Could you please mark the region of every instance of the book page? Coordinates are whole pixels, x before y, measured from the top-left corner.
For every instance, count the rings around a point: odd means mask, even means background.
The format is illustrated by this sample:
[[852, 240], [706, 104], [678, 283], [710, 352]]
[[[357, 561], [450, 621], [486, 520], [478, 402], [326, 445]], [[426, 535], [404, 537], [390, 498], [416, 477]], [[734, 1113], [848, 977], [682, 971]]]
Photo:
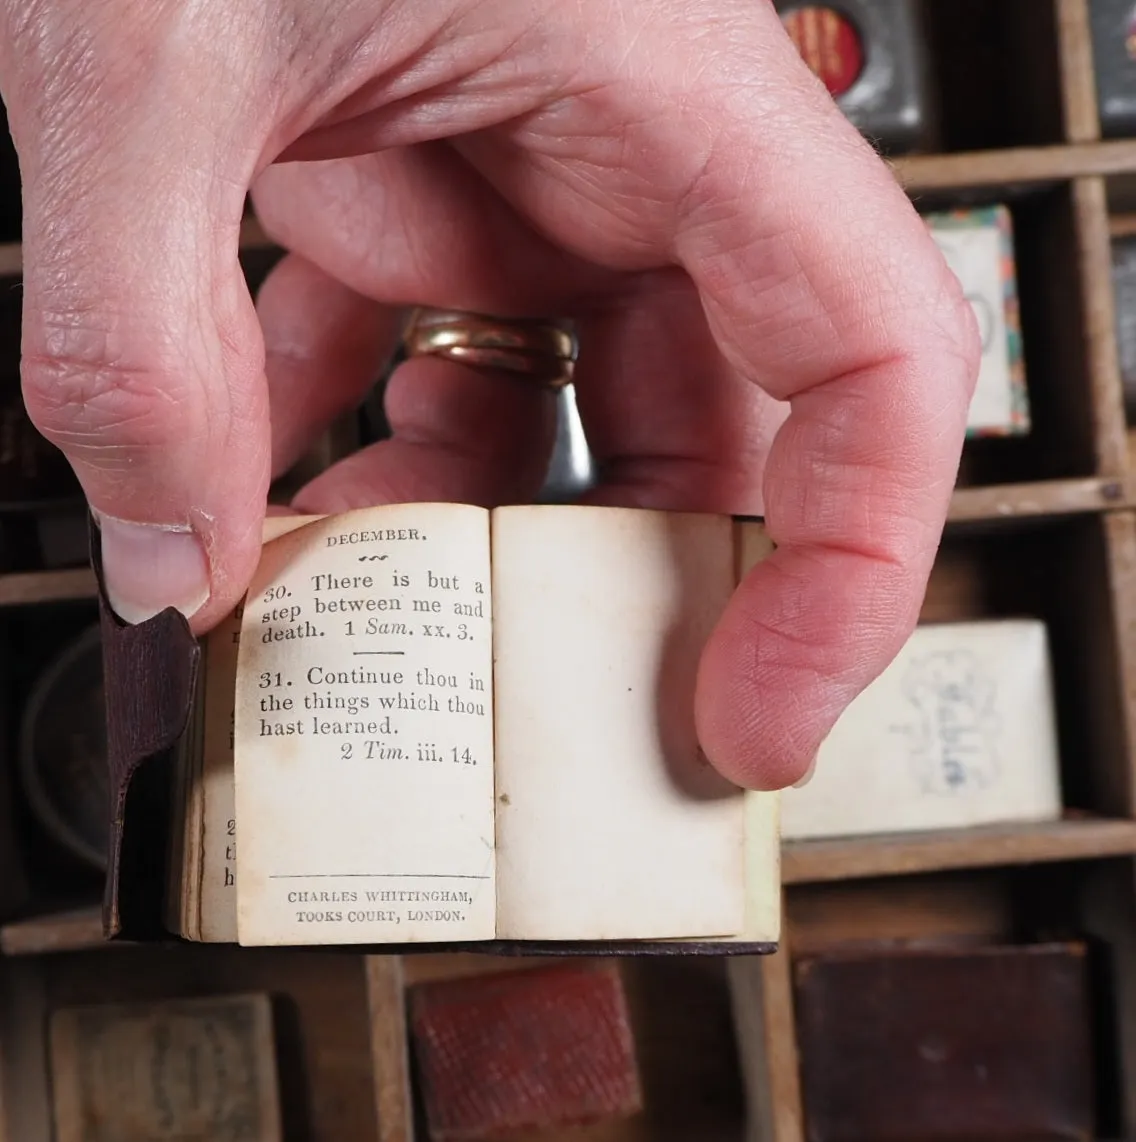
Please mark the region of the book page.
[[241, 944], [319, 944], [481, 940], [495, 935], [491, 597], [487, 511], [466, 505], [402, 504], [350, 512], [313, 523], [267, 544], [245, 605], [240, 638], [235, 737], [238, 931]]
[[701, 649], [732, 591], [735, 570], [731, 519], [578, 505], [499, 508], [493, 515], [498, 831], [498, 933], [501, 938], [597, 940], [736, 935], [745, 921], [743, 794], [712, 771], [698, 747], [693, 718], [694, 683]]
[[745, 791], [746, 908], [744, 925], [737, 939], [748, 942], [775, 942], [779, 939], [781, 922], [781, 883], [779, 809], [780, 794], [776, 792]]
[[237, 657], [243, 604], [210, 633], [202, 650], [205, 721], [198, 795], [201, 805], [201, 866], [197, 871], [197, 938], [207, 942], [236, 943], [236, 821], [233, 759]]
[[[745, 795], [746, 837], [746, 920], [739, 940], [750, 942], [774, 942], [779, 939], [781, 919], [780, 830], [780, 792], [747, 791]], [[737, 555], [737, 579], [740, 583], [755, 565], [770, 556], [775, 548], [762, 521], [740, 520], [735, 523], [735, 547]]]
[[[234, 773], [235, 696], [239, 639], [244, 603], [207, 635], [203, 648], [204, 725], [199, 789], [195, 792], [201, 806], [200, 868], [186, 870], [182, 877], [198, 877], [197, 891], [188, 895], [196, 901], [197, 919], [190, 937], [207, 942], [237, 943], [236, 870], [236, 823]], [[262, 538], [265, 543], [322, 518], [318, 516], [276, 516], [265, 519]]]
[[[723, 941], [743, 943], [775, 943], [779, 940], [781, 923], [780, 816], [780, 793], [748, 790], [744, 792], [745, 838], [745, 919], [741, 930], [733, 937], [720, 937]], [[749, 519], [735, 520], [736, 579], [740, 582], [756, 564], [772, 554], [774, 547], [762, 521]]]

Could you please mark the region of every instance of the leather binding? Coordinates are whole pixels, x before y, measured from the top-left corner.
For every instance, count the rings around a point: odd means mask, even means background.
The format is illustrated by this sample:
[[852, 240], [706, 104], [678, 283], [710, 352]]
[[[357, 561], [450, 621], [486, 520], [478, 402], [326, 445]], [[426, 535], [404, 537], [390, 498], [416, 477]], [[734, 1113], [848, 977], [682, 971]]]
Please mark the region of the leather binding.
[[166, 860], [171, 817], [172, 757], [187, 726], [193, 704], [201, 651], [183, 615], [172, 607], [140, 625], [128, 625], [116, 616], [106, 597], [97, 525], [91, 520], [91, 557], [98, 588], [107, 716], [107, 757], [110, 789], [107, 870], [103, 910], [104, 932], [108, 939], [121, 938], [143, 941], [167, 937], [162, 924]]
[[[163, 905], [166, 888], [174, 761], [195, 704], [201, 652], [185, 618], [172, 607], [138, 625], [125, 624], [114, 612], [106, 596], [97, 523], [90, 518], [92, 564], [96, 578], [103, 651], [107, 718], [107, 744], [110, 791], [107, 870], [103, 910], [103, 930], [106, 939], [136, 942], [173, 942], [179, 939], [165, 928]], [[498, 955], [583, 956], [606, 955], [752, 955], [776, 952], [776, 942], [685, 941], [492, 941], [436, 944], [318, 945], [313, 950], [341, 949], [345, 952], [387, 954], [464, 951]]]
[[1094, 1131], [1094, 1096], [1086, 950], [1082, 944], [1041, 945], [835, 953], [804, 959], [795, 966], [795, 992], [807, 1139], [811, 1142], [1003, 1142], [1090, 1139]]
[[644, 1108], [630, 1017], [617, 963], [608, 960], [598, 964], [564, 964], [435, 981], [412, 986], [408, 998], [412, 1045], [431, 1142], [480, 1142], [539, 1131], [586, 1126], [630, 1117]]

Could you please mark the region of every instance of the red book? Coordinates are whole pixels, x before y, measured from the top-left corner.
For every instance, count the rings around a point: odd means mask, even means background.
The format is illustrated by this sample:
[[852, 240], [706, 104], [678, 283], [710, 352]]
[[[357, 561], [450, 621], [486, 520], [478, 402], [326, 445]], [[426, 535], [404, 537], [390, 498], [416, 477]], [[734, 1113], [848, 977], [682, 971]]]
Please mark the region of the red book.
[[487, 1142], [530, 1130], [579, 1125], [631, 1115], [641, 1109], [642, 1099], [627, 1005], [616, 965], [569, 964], [433, 982], [413, 987], [410, 996], [410, 1023], [430, 1136], [436, 1142]]

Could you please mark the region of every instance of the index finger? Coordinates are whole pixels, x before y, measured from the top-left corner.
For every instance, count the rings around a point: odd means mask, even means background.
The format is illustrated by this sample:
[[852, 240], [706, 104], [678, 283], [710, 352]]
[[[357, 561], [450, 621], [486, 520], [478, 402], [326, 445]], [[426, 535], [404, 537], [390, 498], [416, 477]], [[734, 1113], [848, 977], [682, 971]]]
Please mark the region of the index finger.
[[800, 61], [772, 12], [761, 8], [770, 46], [762, 63], [772, 72], [760, 86], [714, 88], [714, 120], [725, 124], [681, 207], [674, 253], [698, 286], [717, 344], [740, 372], [791, 407], [791, 414], [771, 445], [763, 488], [767, 527], [778, 549], [742, 582], [703, 656], [696, 713], [702, 745], [715, 766], [748, 787], [779, 788], [801, 777], [843, 709], [893, 658], [914, 627], [954, 486], [980, 356], [973, 314], [923, 223], [888, 169], [843, 117]]

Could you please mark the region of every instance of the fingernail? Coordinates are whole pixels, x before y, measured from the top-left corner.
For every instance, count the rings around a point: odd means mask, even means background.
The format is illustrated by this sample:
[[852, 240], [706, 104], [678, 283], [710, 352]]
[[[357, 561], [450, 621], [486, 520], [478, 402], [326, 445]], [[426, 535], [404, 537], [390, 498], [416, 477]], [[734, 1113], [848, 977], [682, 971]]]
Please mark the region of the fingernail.
[[210, 591], [208, 562], [199, 538], [188, 528], [134, 523], [100, 514], [99, 519], [104, 577], [108, 599], [116, 614], [129, 624], [142, 623], [172, 605], [189, 619], [207, 601]]
[[805, 772], [792, 786], [795, 790], [807, 786], [814, 776], [817, 764], [817, 756], [815, 753]]

